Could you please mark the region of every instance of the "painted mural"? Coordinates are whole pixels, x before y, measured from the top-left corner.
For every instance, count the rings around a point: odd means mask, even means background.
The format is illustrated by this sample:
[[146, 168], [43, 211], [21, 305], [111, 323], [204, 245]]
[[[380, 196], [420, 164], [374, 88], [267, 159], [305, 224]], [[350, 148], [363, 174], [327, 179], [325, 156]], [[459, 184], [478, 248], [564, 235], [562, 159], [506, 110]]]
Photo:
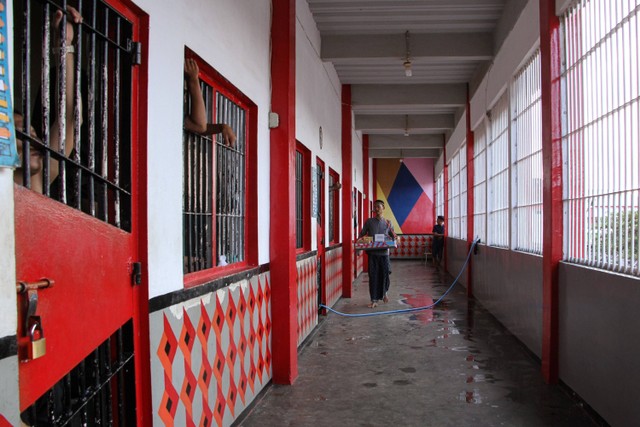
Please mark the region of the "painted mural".
[[419, 234], [430, 233], [433, 227], [434, 203], [434, 160], [421, 158], [406, 158], [401, 163], [400, 159], [375, 159], [376, 181], [376, 198], [386, 202], [385, 217], [391, 221], [397, 234]]

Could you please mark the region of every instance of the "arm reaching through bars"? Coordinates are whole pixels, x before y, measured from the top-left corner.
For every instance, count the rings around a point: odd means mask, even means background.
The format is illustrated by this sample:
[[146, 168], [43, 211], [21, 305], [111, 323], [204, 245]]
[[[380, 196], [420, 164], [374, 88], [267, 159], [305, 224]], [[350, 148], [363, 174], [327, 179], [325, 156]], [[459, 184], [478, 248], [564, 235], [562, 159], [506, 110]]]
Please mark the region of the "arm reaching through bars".
[[232, 128], [228, 125], [223, 123], [217, 124], [207, 122], [206, 110], [203, 96], [200, 88], [199, 75], [199, 69], [196, 61], [191, 58], [186, 58], [184, 70], [186, 78], [185, 77], [188, 92], [191, 99], [191, 112], [185, 117], [184, 126], [187, 131], [203, 135], [211, 135], [221, 133], [226, 146], [234, 147], [236, 142], [236, 136]]
[[[64, 103], [64, 112], [59, 111], [55, 121], [52, 126], [50, 145], [51, 149], [57, 152], [61, 152], [61, 147], [63, 142], [65, 157], [69, 157], [74, 148], [75, 133], [74, 120], [75, 67], [75, 49], [73, 45], [74, 33], [74, 25], [79, 25], [82, 21], [82, 17], [76, 9], [67, 5], [66, 27], [64, 32], [65, 38], [64, 46], [58, 41], [61, 36], [61, 24], [63, 17], [63, 12], [59, 10], [55, 13], [53, 18], [54, 38], [54, 46], [60, 46], [53, 49], [57, 63], [64, 63], [65, 70], [64, 73], [65, 82]], [[49, 175], [49, 181], [52, 182], [59, 174], [59, 162], [55, 161], [51, 163]], [[64, 120], [64, 141], [60, 138], [61, 132], [61, 121]], [[79, 98], [78, 101], [80, 109], [79, 119], [81, 125], [82, 121], [81, 102]]]

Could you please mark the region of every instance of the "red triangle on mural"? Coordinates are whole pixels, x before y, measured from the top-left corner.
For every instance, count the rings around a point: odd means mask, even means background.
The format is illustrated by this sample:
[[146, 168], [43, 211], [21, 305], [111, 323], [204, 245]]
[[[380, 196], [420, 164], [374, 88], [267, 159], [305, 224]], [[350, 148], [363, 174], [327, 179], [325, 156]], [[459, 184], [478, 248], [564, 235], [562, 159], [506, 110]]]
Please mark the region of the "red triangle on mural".
[[432, 232], [433, 222], [433, 203], [423, 192], [422, 194], [405, 220], [401, 227], [403, 234], [423, 234]]

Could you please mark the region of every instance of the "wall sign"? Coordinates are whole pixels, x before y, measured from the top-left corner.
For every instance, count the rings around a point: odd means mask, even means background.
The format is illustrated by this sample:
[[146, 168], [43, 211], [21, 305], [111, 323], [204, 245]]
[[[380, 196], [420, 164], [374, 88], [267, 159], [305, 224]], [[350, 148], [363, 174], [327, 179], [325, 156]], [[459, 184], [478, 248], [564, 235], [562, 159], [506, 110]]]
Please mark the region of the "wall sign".
[[13, 110], [11, 100], [10, 81], [9, 74], [7, 32], [6, 24], [7, 20], [6, 5], [6, 0], [0, 0], [0, 167], [7, 167], [14, 168], [19, 165], [19, 160], [17, 151], [13, 118]]

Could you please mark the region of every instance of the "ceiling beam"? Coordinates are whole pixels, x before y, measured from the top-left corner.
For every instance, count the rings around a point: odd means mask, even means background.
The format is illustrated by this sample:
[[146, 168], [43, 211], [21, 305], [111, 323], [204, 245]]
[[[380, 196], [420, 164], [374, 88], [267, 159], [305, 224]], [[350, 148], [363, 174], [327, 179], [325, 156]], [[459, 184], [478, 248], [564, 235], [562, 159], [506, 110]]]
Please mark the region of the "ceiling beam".
[[440, 149], [444, 147], [444, 135], [411, 135], [407, 137], [400, 135], [369, 135], [369, 148], [378, 149], [427, 149], [436, 148]]
[[441, 149], [432, 148], [432, 149], [412, 149], [407, 150], [403, 149], [369, 149], [369, 157], [372, 158], [439, 158], [441, 154]]
[[392, 85], [352, 85], [352, 110], [357, 114], [361, 112], [368, 113], [375, 112], [382, 113], [409, 114], [413, 112], [434, 112], [453, 113], [456, 109], [465, 105], [467, 88], [466, 84], [419, 84], [413, 85], [396, 84]]
[[355, 115], [355, 129], [370, 134], [397, 133], [404, 133], [407, 131], [411, 134], [442, 133], [455, 127], [453, 114], [435, 114], [433, 115]]
[[[415, 63], [423, 63], [436, 62], [444, 60], [451, 61], [481, 61], [490, 60], [493, 56], [493, 39], [491, 33], [466, 33], [448, 34], [438, 33], [426, 34], [410, 34], [410, 60]], [[322, 60], [340, 64], [357, 62], [362, 63], [368, 60], [379, 62], [382, 58], [393, 62], [403, 61], [406, 56], [405, 34], [372, 35], [327, 35], [322, 37], [322, 43], [321, 54]]]

